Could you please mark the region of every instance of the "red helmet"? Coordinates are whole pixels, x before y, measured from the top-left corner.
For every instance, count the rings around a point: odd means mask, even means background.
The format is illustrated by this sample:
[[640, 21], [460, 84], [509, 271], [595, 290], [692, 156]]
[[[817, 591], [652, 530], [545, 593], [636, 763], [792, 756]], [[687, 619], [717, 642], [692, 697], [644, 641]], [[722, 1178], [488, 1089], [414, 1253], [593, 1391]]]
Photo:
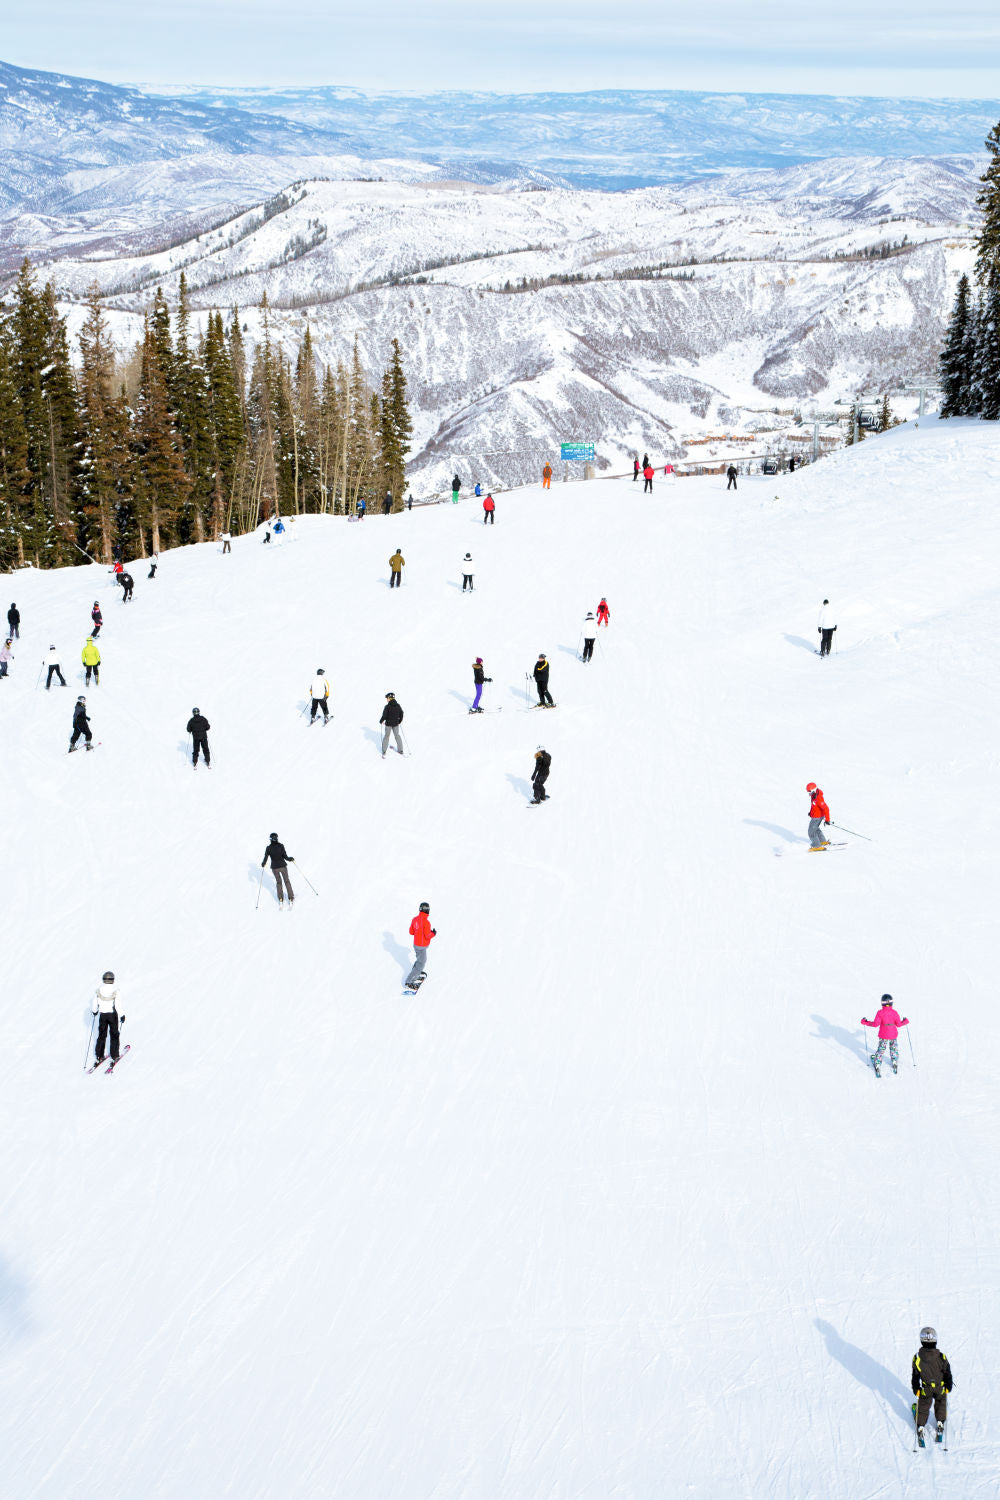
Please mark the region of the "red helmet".
[[806, 787], [807, 792], [811, 793], [818, 790], [817, 784], [814, 782], [810, 782]]

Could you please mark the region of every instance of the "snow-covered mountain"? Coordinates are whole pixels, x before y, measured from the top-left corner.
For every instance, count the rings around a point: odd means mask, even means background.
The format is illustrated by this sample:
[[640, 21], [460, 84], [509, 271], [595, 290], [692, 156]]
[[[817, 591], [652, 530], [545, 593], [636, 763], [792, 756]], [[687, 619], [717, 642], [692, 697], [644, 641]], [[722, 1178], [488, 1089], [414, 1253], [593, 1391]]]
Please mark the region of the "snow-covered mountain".
[[[6, 1050], [0, 1168], [0, 1427], [4, 1499], [550, 1500], [562, 1496], [713, 1500], [995, 1500], [1000, 1288], [995, 920], [995, 681], [1000, 445], [997, 424], [921, 422], [775, 483], [678, 480], [645, 498], [631, 482], [577, 483], [501, 497], [494, 529], [469, 502], [365, 522], [302, 518], [296, 544], [262, 547], [254, 536], [167, 554], [125, 607], [98, 566], [9, 578], [23, 621], [0, 701], [4, 753]], [[911, 1452], [909, 1365], [923, 1324], [934, 1323], [955, 1371], [949, 1451]], [[113, 1076], [84, 1076], [93, 991], [106, 968], [116, 972], [132, 1050]], [[78, 659], [95, 595], [104, 602], [101, 685], [86, 690], [97, 751], [66, 755], [71, 703], [84, 688]], [[869, 1020], [885, 991], [908, 1019], [898, 1076], [868, 1068]], [[807, 781], [823, 786], [835, 821], [873, 839], [806, 855]], [[410, 920], [425, 899], [437, 931], [420, 995], [402, 996]], [[280, 913], [259, 861], [272, 828], [294, 856], [295, 909]], [[378, 721], [387, 689], [403, 702], [410, 757], [380, 759]], [[612, 620], [590, 667], [576, 660], [581, 621], [606, 593]], [[300, 711], [318, 665], [332, 681], [333, 723], [310, 729]], [[192, 771], [185, 725], [195, 703], [210, 720], [213, 769]], [[557, 710], [525, 712], [524, 679], [544, 648]], [[838, 611], [837, 653], [815, 656], [817, 607], [826, 595]], [[549, 803], [525, 806], [538, 742], [552, 753]], [[35, 687], [50, 641], [60, 649], [68, 687]], [[467, 715], [475, 656], [487, 661], [486, 716]], [[407, 585], [390, 593], [386, 560], [402, 545]], [[460, 596], [460, 558], [473, 551], [478, 591]]]

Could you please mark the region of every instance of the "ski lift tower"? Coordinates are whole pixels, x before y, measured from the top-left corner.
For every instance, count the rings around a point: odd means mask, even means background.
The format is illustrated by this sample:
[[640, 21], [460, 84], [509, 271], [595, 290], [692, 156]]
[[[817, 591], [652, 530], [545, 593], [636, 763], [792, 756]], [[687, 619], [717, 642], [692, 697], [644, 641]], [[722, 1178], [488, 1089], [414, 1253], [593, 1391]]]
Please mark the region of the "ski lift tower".
[[927, 394], [940, 392], [940, 382], [931, 377], [919, 376], [903, 387], [904, 393], [919, 393], [918, 421], [924, 417], [925, 411], [925, 399]]
[[813, 401], [810, 408], [802, 417], [803, 425], [811, 425], [813, 430], [812, 445], [812, 461], [815, 462], [819, 456], [819, 431], [821, 425], [827, 425], [839, 421], [839, 414], [835, 411], [819, 411]]
[[835, 407], [847, 406], [853, 409], [853, 429], [852, 438], [855, 445], [859, 440], [859, 426], [863, 425], [867, 428], [868, 424], [861, 424], [860, 418], [863, 411], [869, 410], [874, 411], [879, 400], [878, 396], [867, 395], [860, 393], [850, 399], [838, 398], [833, 403]]

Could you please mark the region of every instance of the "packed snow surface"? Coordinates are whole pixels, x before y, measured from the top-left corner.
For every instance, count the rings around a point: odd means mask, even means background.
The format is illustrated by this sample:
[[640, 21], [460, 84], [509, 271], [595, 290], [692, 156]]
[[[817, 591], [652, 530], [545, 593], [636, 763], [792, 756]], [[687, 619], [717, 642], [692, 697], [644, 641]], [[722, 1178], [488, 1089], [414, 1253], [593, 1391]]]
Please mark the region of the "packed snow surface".
[[[264, 548], [256, 537], [169, 553], [127, 607], [97, 566], [7, 580], [24, 619], [10, 676], [0, 684], [7, 840], [5, 1125], [0, 1153], [0, 1444], [10, 1500], [205, 1496], [529, 1500], [575, 1497], [866, 1500], [893, 1496], [994, 1500], [1000, 1468], [992, 1421], [1000, 1292], [995, 924], [996, 716], [1000, 434], [991, 424], [922, 422], [777, 481], [657, 480], [652, 498], [629, 482], [596, 481], [500, 496], [493, 530], [474, 500], [361, 523], [304, 517], [296, 541]], [[950, 1449], [911, 1454], [909, 1361], [928, 1321], [955, 1367]], [[112, 1077], [82, 1073], [94, 988], [109, 965], [118, 977], [132, 1050]], [[97, 752], [65, 754], [93, 598], [104, 603], [101, 686], [87, 691]], [[911, 1022], [898, 1074], [873, 1075], [861, 1026], [887, 990]], [[817, 856], [804, 853], [808, 780], [823, 786], [835, 821], [868, 836]], [[409, 923], [424, 899], [438, 933], [419, 995], [403, 994]], [[281, 912], [260, 862], [271, 829], [294, 856], [295, 908]], [[389, 689], [402, 701], [410, 756], [379, 757], [377, 721]], [[613, 614], [592, 665], [576, 659], [581, 622], [605, 593]], [[210, 718], [214, 768], [192, 771], [185, 725], [195, 704]], [[310, 728], [300, 710], [317, 666], [332, 682], [333, 723]], [[525, 710], [525, 673], [547, 651], [556, 710]], [[528, 779], [539, 742], [552, 752], [551, 801], [528, 808]], [[825, 596], [839, 613], [836, 654], [819, 660], [815, 617]], [[35, 675], [54, 640], [70, 684], [45, 694]], [[468, 716], [475, 656], [486, 659], [488, 715]], [[388, 556], [402, 546], [406, 587], [388, 591]], [[459, 592], [464, 552], [475, 557], [476, 594]]]

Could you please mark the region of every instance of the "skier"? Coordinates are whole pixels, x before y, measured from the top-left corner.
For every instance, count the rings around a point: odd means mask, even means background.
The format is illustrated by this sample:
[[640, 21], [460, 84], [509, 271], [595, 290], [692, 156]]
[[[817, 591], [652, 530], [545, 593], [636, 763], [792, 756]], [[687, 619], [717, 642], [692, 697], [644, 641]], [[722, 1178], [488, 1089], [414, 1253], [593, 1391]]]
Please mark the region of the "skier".
[[8, 633], [10, 640], [19, 639], [19, 634], [20, 614], [16, 605], [13, 601], [7, 613], [8, 625], [9, 628]]
[[202, 715], [198, 707], [193, 707], [192, 716], [187, 723], [186, 732], [192, 735], [192, 765], [196, 767], [198, 763], [199, 749], [203, 755], [206, 768], [210, 768], [211, 760], [207, 737], [210, 725], [206, 717]]
[[223, 555], [231, 552], [231, 534], [228, 530], [223, 532], [221, 537], [223, 544], [222, 551]]
[[917, 1399], [914, 1412], [919, 1442], [923, 1445], [927, 1420], [932, 1402], [937, 1426], [936, 1441], [941, 1442], [944, 1436], [944, 1427], [947, 1420], [947, 1396], [953, 1388], [953, 1376], [948, 1358], [937, 1348], [937, 1332], [930, 1326], [920, 1329], [921, 1348], [913, 1358], [911, 1370], [911, 1388]]
[[270, 544], [272, 540], [271, 525], [269, 519], [265, 524], [265, 533], [261, 544]]
[[396, 751], [402, 756], [404, 751], [399, 728], [404, 716], [404, 711], [396, 699], [394, 693], [390, 692], [386, 695], [386, 703], [379, 722], [384, 726], [381, 754], [384, 759], [386, 756], [390, 732], [394, 735]]
[[120, 583], [124, 568], [119, 556], [117, 556], [113, 565], [113, 571], [116, 583]]
[[789, 474], [793, 474], [795, 471], [797, 461], [794, 455], [789, 458], [788, 469]]
[[273, 876], [274, 875], [279, 906], [283, 904], [282, 881], [290, 906], [294, 901], [294, 894], [290, 884], [287, 867], [289, 863], [294, 862], [294, 858], [286, 853], [284, 846], [278, 839], [277, 833], [272, 832], [269, 837], [270, 840], [261, 863], [261, 869], [270, 859]]
[[389, 558], [390, 573], [390, 588], [397, 587], [401, 587], [401, 576], [402, 570], [405, 565], [405, 560], [401, 554], [401, 550], [397, 547], [396, 553]]
[[818, 621], [818, 632], [821, 638], [819, 654], [824, 657], [830, 654], [832, 643], [832, 636], [837, 628], [835, 614], [831, 607], [828, 599], [824, 599]]
[[606, 600], [603, 596], [599, 603], [596, 615], [598, 626], [608, 626], [610, 619], [610, 611]]
[[482, 488], [481, 483], [477, 481], [474, 488], [474, 495], [478, 498], [482, 496]]
[[533, 803], [538, 804], [547, 799], [548, 795], [544, 788], [548, 777], [551, 763], [551, 755], [540, 744], [535, 751], [535, 764], [531, 779], [534, 790]]
[[413, 500], [412, 490], [407, 496], [406, 505], [406, 509], [412, 512]]
[[551, 488], [552, 470], [551, 464], [547, 462], [544, 467], [542, 473], [542, 487], [547, 490]]
[[882, 994], [880, 1008], [872, 1021], [862, 1017], [861, 1024], [867, 1027], [877, 1027], [879, 1040], [875, 1053], [871, 1055], [870, 1060], [877, 1077], [881, 1077], [880, 1068], [887, 1040], [889, 1044], [890, 1061], [894, 1075], [898, 1070], [898, 1028], [909, 1024], [908, 1018], [901, 1018], [893, 1007], [891, 994]]
[[644, 484], [644, 493], [648, 492], [653, 493], [653, 483], [654, 471], [651, 465], [647, 463], [643, 470]]
[[315, 720], [318, 710], [322, 711], [324, 723], [328, 722], [328, 701], [330, 694], [330, 685], [324, 674], [324, 669], [320, 667], [310, 685], [311, 704], [310, 725]]
[[0, 678], [8, 676], [8, 668], [9, 662], [13, 659], [12, 644], [11, 639], [7, 639], [0, 651]]
[[473, 665], [475, 692], [474, 703], [468, 712], [473, 713], [482, 713], [484, 709], [480, 708], [480, 703], [484, 682], [492, 682], [492, 678], [484, 676], [484, 666], [482, 657], [477, 657]]
[[123, 603], [131, 601], [133, 592], [134, 582], [130, 573], [124, 572], [121, 577], [121, 582], [123, 590]]
[[59, 658], [60, 654], [53, 643], [42, 663], [48, 668], [46, 682], [46, 692], [50, 689], [52, 679], [54, 675], [58, 676], [60, 685], [67, 686], [66, 681], [62, 673]]
[[461, 487], [461, 481], [459, 476], [455, 474], [452, 481], [452, 503], [457, 504], [459, 496], [459, 492]]
[[382, 506], [383, 514], [387, 516], [391, 513], [393, 500], [391, 490], [387, 490]]
[[437, 930], [431, 927], [429, 918], [430, 908], [428, 902], [422, 902], [416, 915], [409, 926], [409, 933], [413, 940], [415, 961], [404, 983], [404, 987], [415, 992], [426, 975], [427, 952], [431, 941]]
[[147, 576], [150, 579], [155, 578], [158, 564], [158, 553], [153, 552], [151, 556], [151, 564], [149, 572]]
[[727, 487], [727, 493], [729, 489], [737, 490], [737, 471], [734, 465], [730, 464], [726, 470], [728, 480]]
[[583, 647], [582, 662], [589, 662], [592, 658], [596, 635], [596, 623], [594, 613], [589, 611], [582, 626], [583, 634]]
[[75, 752], [77, 747], [76, 741], [83, 735], [86, 742], [86, 748], [89, 752], [94, 748], [92, 742], [92, 735], [89, 725], [89, 720], [86, 709], [86, 698], [81, 695], [77, 700], [74, 709], [71, 741], [69, 747], [69, 753]]
[[124, 1024], [125, 1016], [117, 1011], [118, 992], [115, 986], [115, 974], [107, 970], [102, 977], [102, 981], [95, 994], [92, 1006], [92, 1013], [99, 1018], [98, 1031], [95, 1052], [95, 1068], [104, 1061], [106, 1044], [110, 1039], [110, 1056], [113, 1063], [119, 1061], [120, 1025]]
[[279, 516], [276, 520], [273, 528], [275, 536], [283, 537], [285, 533], [285, 527], [283, 522]]
[[649, 465], [649, 458], [648, 453], [644, 453], [641, 467], [644, 471]]
[[545, 655], [541, 652], [533, 670], [540, 706], [555, 706], [548, 687], [550, 665]]
[[822, 791], [813, 781], [805, 787], [811, 798], [810, 803], [808, 833], [812, 852], [823, 849], [828, 845], [829, 841], [821, 831], [823, 825], [829, 826], [831, 815]]
[[362, 498], [356, 502], [356, 516], [359, 521], [364, 519], [367, 507], [366, 499]]
[[85, 686], [89, 686], [92, 672], [95, 680], [95, 685], [99, 685], [99, 667], [101, 659], [99, 650], [92, 634], [85, 642], [81, 655], [81, 659], [86, 671]]
[[99, 601], [95, 600], [91, 615], [94, 628], [92, 632], [92, 636], [95, 641], [103, 624], [102, 612], [99, 605]]
[[484, 518], [484, 524], [495, 524], [494, 520], [495, 512], [495, 503], [491, 494], [488, 492], [483, 502]]
[[637, 456], [634, 459], [633, 478], [633, 482], [637, 482], [641, 469], [640, 463]]
[[465, 593], [467, 586], [470, 591], [473, 591], [473, 583], [474, 569], [471, 554], [467, 552], [461, 565], [463, 577], [462, 592]]

